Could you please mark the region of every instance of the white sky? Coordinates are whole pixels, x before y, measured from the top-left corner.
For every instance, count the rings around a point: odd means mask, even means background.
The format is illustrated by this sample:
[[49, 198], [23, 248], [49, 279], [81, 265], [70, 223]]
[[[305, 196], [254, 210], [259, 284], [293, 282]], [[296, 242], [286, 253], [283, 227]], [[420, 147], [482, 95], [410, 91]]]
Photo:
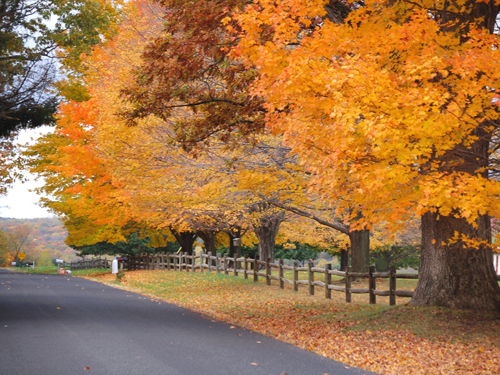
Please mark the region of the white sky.
[[[32, 218], [47, 217], [54, 216], [47, 211], [47, 210], [36, 205], [39, 200], [39, 196], [36, 193], [28, 191], [39, 186], [43, 186], [43, 180], [35, 181], [33, 176], [26, 183], [16, 182], [13, 185], [8, 191], [7, 196], [0, 197], [0, 217], [9, 218]], [[32, 138], [35, 139], [42, 134], [46, 134], [54, 129], [51, 127], [45, 126], [38, 129], [30, 130], [24, 130], [20, 132], [17, 142], [18, 144], [33, 143]]]

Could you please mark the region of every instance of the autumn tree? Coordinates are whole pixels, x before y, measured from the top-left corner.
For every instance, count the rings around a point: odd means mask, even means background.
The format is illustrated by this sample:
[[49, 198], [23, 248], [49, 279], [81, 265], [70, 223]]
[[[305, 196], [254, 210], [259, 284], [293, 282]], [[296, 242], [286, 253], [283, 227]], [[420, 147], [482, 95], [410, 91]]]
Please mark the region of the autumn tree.
[[31, 248], [32, 230], [31, 226], [27, 224], [23, 224], [15, 227], [4, 232], [6, 237], [7, 243], [7, 251], [11, 260], [14, 261], [18, 256], [20, 252], [25, 252]]
[[[357, 4], [344, 23], [334, 23], [325, 18], [324, 1], [294, 1], [284, 4], [261, 0], [251, 5], [238, 17], [244, 30], [237, 54], [260, 72], [253, 92], [265, 99], [268, 126], [275, 132], [283, 134], [288, 145], [299, 155], [313, 175], [313, 185], [324, 198], [337, 202], [340, 196], [350, 203], [336, 208], [347, 213], [356, 204], [362, 209], [362, 217], [354, 210], [350, 216], [360, 230], [378, 222], [403, 223], [412, 213], [422, 217], [422, 253], [419, 282], [411, 303], [415, 305], [434, 305], [468, 309], [500, 310], [500, 291], [492, 265], [490, 216], [499, 217], [497, 166], [499, 115], [497, 86], [500, 79], [497, 18], [500, 4], [494, 1], [465, 1], [439, 3], [424, 1], [370, 1]], [[272, 41], [261, 38], [269, 28], [273, 31]]]
[[0, 229], [0, 265], [6, 264], [7, 263], [9, 259], [8, 244], [7, 236], [4, 231]]
[[[241, 60], [232, 58], [229, 50], [237, 44], [239, 27], [237, 23], [228, 20], [229, 26], [224, 26], [221, 21], [243, 9], [245, 2], [232, 0], [224, 1], [187, 2], [168, 0], [158, 2], [164, 7], [163, 17], [166, 22], [162, 33], [155, 38], [155, 42], [146, 46], [139, 65], [135, 72], [136, 79], [122, 90], [131, 104], [121, 111], [130, 123], [152, 115], [170, 122], [180, 108], [189, 108], [195, 115], [178, 117], [172, 124], [172, 137], [186, 150], [206, 150], [212, 142], [222, 141], [233, 147], [240, 147], [244, 142], [257, 143], [264, 126], [265, 109], [259, 96], [250, 94], [249, 89], [256, 76], [255, 68], [243, 65]], [[360, 272], [367, 271], [369, 260], [369, 229], [351, 230], [346, 216], [331, 215], [339, 217], [339, 221], [324, 218], [319, 221], [351, 237], [354, 270]], [[347, 15], [349, 8], [339, 2], [332, 1], [326, 5], [327, 17], [340, 23]], [[258, 232], [272, 237], [271, 232], [276, 232], [280, 221], [263, 220]], [[262, 198], [276, 207], [287, 209], [294, 206], [266, 196]], [[294, 213], [317, 219], [310, 211], [297, 208]], [[281, 153], [291, 153], [288, 149], [281, 147]], [[249, 210], [259, 211], [261, 207], [257, 205]]]
[[179, 118], [173, 124], [175, 137], [185, 149], [191, 150], [198, 148], [214, 139], [236, 146], [242, 139], [250, 139], [264, 129], [263, 110], [260, 98], [248, 95], [248, 88], [254, 77], [254, 72], [246, 68], [241, 61], [236, 61], [228, 57], [231, 47], [237, 43], [237, 31], [228, 31], [220, 21], [234, 10], [243, 8], [245, 1], [239, 0], [215, 0], [186, 2], [182, 0], [161, 0], [156, 2], [162, 6], [163, 31], [154, 38], [154, 42], [145, 46], [140, 62], [134, 73], [135, 80], [124, 86], [122, 91], [127, 95], [130, 105], [121, 111], [131, 124], [138, 119], [153, 115], [163, 120], [171, 120], [173, 114], [180, 108], [188, 108], [198, 115], [187, 119]]
[[38, 266], [52, 266], [53, 264], [53, 263], [48, 251], [45, 250], [40, 254], [36, 260], [35, 265]]

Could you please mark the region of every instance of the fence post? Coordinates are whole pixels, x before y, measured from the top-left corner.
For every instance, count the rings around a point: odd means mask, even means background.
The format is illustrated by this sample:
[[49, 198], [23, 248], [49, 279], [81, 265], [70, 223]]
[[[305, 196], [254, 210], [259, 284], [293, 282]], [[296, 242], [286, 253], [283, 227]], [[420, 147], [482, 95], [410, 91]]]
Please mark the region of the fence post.
[[293, 262], [293, 290], [294, 292], [298, 292], [298, 285], [299, 287], [298, 280], [298, 272], [297, 268], [298, 266], [298, 262], [294, 261], [296, 262]]
[[308, 264], [308, 283], [309, 295], [314, 295], [314, 272], [312, 271], [313, 263], [314, 262], [309, 261]]
[[390, 266], [389, 272], [390, 282], [390, 288], [389, 292], [390, 302], [390, 306], [394, 306], [396, 303], [396, 294], [395, 296], [396, 288], [396, 270], [395, 266]]
[[221, 272], [221, 255], [222, 254], [218, 253], [216, 255], [216, 270], [217, 274], [220, 274]]
[[245, 255], [244, 258], [244, 263], [243, 267], [244, 279], [248, 279], [248, 255]]
[[376, 304], [376, 294], [375, 296], [374, 291], [376, 288], [376, 280], [373, 274], [375, 270], [375, 268], [374, 266], [370, 266], [369, 269], [369, 296], [370, 304]]
[[228, 269], [227, 254], [224, 254], [223, 259], [223, 266], [224, 274], [227, 275], [228, 275]]
[[170, 266], [170, 254], [171, 256], [170, 252], [167, 252], [166, 255], [166, 259], [167, 271], [170, 271], [171, 267]]
[[350, 274], [352, 267], [346, 267], [345, 276], [345, 283], [346, 301], [347, 303], [351, 303], [352, 302], [351, 285], [351, 281]]
[[281, 259], [279, 261], [279, 285], [281, 289], [284, 289], [284, 268], [283, 270], [284, 261], [285, 260]]
[[257, 254], [254, 259], [254, 263], [253, 272], [254, 272], [253, 277], [254, 282], [257, 283], [258, 281], [258, 271], [259, 267], [258, 262], [259, 257]]
[[212, 255], [212, 252], [208, 252], [207, 258], [208, 272], [212, 273], [211, 272], [213, 271], [212, 266], [213, 268], [213, 260], [211, 259]]
[[271, 281], [270, 274], [271, 276], [270, 258], [267, 258], [266, 261], [266, 283], [269, 287], [271, 285]]
[[192, 257], [193, 251], [191, 255], [190, 255], [187, 253], [185, 253], [185, 262], [186, 272], [189, 272], [191, 268], [192, 271], [191, 262], [192, 264]]
[[329, 272], [331, 269], [331, 264], [326, 264], [325, 269], [325, 298], [327, 299], [331, 299], [331, 289], [329, 289], [329, 285], [331, 284], [331, 275]]
[[238, 272], [237, 263], [236, 258], [237, 260], [237, 254], [234, 254], [233, 259], [234, 257], [233, 266], [233, 273], [235, 277], [238, 276]]
[[191, 269], [192, 267], [192, 272], [195, 272], [196, 258], [196, 253], [197, 252], [193, 251], [192, 256], [192, 262]]

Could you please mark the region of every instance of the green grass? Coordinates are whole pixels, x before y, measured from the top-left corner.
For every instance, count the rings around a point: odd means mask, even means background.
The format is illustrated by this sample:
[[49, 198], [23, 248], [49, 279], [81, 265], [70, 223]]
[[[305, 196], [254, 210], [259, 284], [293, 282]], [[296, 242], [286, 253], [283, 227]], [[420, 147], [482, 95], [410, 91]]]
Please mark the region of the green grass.
[[12, 267], [6, 268], [10, 271], [21, 273], [25, 273], [46, 274], [57, 274], [57, 266], [35, 266], [35, 267], [34, 271], [31, 267], [22, 267], [24, 268], [16, 267]]
[[[40, 274], [57, 274], [58, 270], [57, 266], [35, 266], [34, 270], [30, 267], [22, 267], [24, 268], [16, 267], [12, 267], [4, 268], [10, 271], [21, 273]], [[104, 270], [106, 269], [87, 269], [85, 270], [78, 270], [72, 271], [71, 275], [76, 276], [80, 276], [95, 275], [95, 276], [108, 273], [112, 273], [110, 269]]]

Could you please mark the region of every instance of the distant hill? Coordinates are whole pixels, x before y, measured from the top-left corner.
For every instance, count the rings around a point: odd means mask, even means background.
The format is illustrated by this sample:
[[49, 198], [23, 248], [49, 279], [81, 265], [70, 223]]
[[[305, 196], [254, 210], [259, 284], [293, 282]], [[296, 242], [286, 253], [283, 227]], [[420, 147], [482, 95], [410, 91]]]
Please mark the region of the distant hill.
[[0, 228], [5, 231], [24, 224], [29, 225], [32, 230], [29, 240], [29, 245], [25, 250], [28, 261], [36, 260], [42, 252], [47, 251], [51, 258], [59, 258], [68, 261], [76, 258], [76, 251], [67, 246], [64, 242], [68, 234], [61, 222], [58, 218], [13, 219], [12, 218], [0, 218]]

